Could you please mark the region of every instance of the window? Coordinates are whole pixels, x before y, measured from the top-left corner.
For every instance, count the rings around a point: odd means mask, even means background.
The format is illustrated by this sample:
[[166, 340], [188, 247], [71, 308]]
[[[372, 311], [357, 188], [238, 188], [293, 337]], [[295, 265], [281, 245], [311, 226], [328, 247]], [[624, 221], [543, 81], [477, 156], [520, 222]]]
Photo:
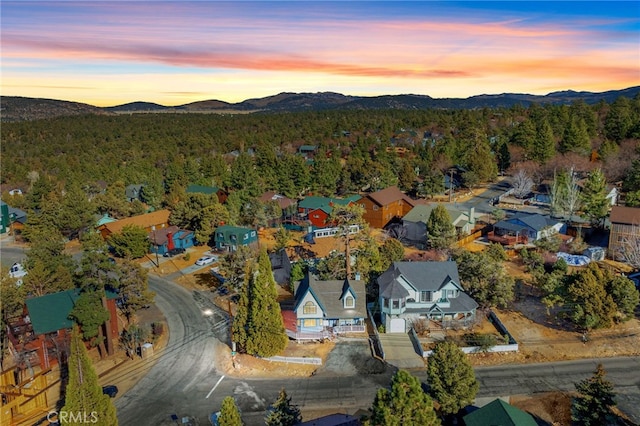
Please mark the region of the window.
[[392, 300], [393, 308], [394, 309], [399, 309], [400, 306], [399, 299], [394, 299]]
[[353, 308], [354, 306], [354, 298], [351, 296], [347, 296], [345, 299], [345, 304], [344, 304], [346, 308]]
[[385, 299], [387, 298], [383, 299], [383, 306], [386, 308], [390, 307], [389, 306], [389, 299]]
[[249, 234], [244, 234], [243, 239], [244, 240], [248, 240], [249, 236]]
[[256, 236], [256, 232], [254, 231], [251, 232], [251, 237], [255, 237]]
[[305, 303], [303, 307], [303, 314], [316, 314], [317, 310], [317, 306], [311, 301], [309, 301]]
[[377, 205], [374, 205], [373, 208], [374, 211], [377, 211], [379, 209]]
[[432, 302], [433, 300], [433, 296], [432, 292], [428, 291], [422, 291], [420, 294], [420, 302]]

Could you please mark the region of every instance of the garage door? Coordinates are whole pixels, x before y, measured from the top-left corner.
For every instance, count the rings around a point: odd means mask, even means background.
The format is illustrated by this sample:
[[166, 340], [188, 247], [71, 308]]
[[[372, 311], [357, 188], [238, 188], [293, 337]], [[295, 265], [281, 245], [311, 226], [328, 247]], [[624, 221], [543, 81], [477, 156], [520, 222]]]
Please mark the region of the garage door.
[[400, 318], [396, 318], [391, 320], [389, 333], [405, 333], [405, 320]]

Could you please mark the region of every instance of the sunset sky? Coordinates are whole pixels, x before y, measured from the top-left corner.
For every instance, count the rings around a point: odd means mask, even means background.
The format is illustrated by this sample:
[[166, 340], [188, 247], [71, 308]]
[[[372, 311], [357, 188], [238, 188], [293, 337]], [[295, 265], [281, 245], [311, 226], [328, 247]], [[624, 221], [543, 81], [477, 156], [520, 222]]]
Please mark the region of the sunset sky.
[[36, 97], [77, 101], [105, 107], [135, 101], [148, 101], [170, 106], [211, 99], [235, 102], [287, 92], [315, 92], [330, 91], [359, 96], [412, 93], [440, 98], [511, 92], [539, 94], [568, 89], [600, 92], [640, 85], [640, 2], [582, 1], [457, 2], [413, 1], [406, 2], [316, 1], [233, 1], [158, 2], [150, 1], [57, 1], [1, 1], [1, 95]]

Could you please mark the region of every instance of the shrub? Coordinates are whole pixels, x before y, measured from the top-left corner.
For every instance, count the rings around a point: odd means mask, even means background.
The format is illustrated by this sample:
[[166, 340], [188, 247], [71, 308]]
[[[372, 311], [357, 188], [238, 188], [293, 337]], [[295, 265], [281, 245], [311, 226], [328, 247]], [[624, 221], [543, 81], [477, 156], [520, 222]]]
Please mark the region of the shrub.
[[412, 326], [415, 331], [418, 335], [425, 336], [429, 335], [430, 330], [429, 327], [429, 323], [427, 319], [423, 318], [419, 318], [412, 321]]
[[464, 339], [465, 343], [471, 346], [477, 346], [481, 352], [487, 352], [491, 348], [497, 344], [497, 337], [491, 334], [468, 333], [464, 335]]

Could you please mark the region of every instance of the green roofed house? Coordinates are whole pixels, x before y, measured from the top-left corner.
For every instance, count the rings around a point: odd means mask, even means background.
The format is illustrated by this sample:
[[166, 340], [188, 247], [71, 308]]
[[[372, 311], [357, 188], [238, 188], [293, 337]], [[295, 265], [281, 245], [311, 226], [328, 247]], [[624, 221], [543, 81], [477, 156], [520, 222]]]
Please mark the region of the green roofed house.
[[538, 426], [532, 415], [513, 406], [500, 399], [496, 399], [490, 403], [463, 417], [464, 424], [467, 426]]
[[315, 228], [323, 228], [330, 226], [327, 221], [332, 211], [334, 206], [346, 206], [352, 203], [355, 203], [362, 197], [358, 195], [352, 195], [345, 198], [334, 198], [315, 196], [308, 196], [298, 202], [298, 215], [302, 218], [307, 219]]
[[191, 184], [186, 189], [186, 194], [193, 193], [199, 193], [208, 195], [215, 194], [217, 195], [219, 203], [223, 204], [226, 200], [228, 195], [227, 192], [220, 188], [213, 186], [207, 186]]
[[[42, 369], [48, 368], [59, 359], [58, 347], [64, 347], [70, 335], [69, 331], [75, 323], [68, 317], [80, 296], [80, 289], [72, 289], [64, 291], [27, 299], [22, 317], [11, 320], [8, 329], [8, 337], [15, 352], [22, 355], [22, 359], [28, 360], [31, 366], [39, 364]], [[110, 314], [110, 318], [105, 324], [106, 328], [107, 348], [113, 347], [109, 341], [117, 343], [119, 334], [116, 305], [117, 293], [107, 290], [107, 309]]]
[[257, 231], [255, 229], [224, 225], [217, 228], [214, 235], [214, 240], [215, 248], [219, 250], [236, 251], [239, 246], [248, 246], [257, 242], [258, 240]]

